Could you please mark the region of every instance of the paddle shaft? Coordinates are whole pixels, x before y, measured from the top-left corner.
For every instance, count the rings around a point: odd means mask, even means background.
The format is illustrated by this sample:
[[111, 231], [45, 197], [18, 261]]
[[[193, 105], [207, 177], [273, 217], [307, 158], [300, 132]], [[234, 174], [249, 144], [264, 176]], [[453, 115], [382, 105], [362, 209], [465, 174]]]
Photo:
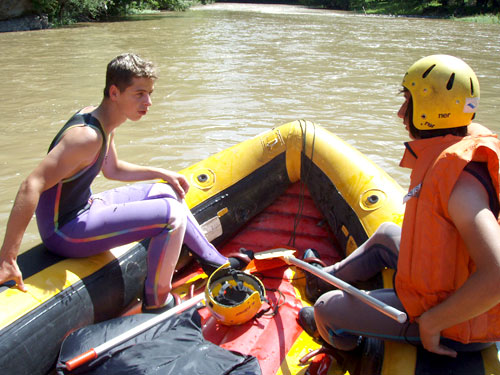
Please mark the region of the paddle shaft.
[[371, 296], [364, 291], [360, 290], [340, 279], [304, 261], [300, 260], [293, 256], [285, 255], [283, 258], [287, 264], [292, 264], [311, 273], [325, 281], [335, 286], [345, 292], [350, 294], [359, 299], [380, 312], [400, 323], [405, 323], [407, 319], [407, 314]]
[[146, 321], [108, 341], [79, 355], [65, 363], [67, 370], [71, 371], [80, 366], [90, 361], [99, 357], [100, 355], [130, 339], [142, 333], [150, 328], [174, 315], [179, 312], [181, 312], [197, 304], [205, 299], [204, 293], [200, 293], [200, 294], [187, 300], [176, 306]]

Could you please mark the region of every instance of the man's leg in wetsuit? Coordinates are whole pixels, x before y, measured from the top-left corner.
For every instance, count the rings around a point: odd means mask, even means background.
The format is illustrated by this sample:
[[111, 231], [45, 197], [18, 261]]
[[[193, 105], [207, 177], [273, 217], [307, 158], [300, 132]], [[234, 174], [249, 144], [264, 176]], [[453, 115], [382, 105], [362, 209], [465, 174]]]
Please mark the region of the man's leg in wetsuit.
[[179, 201], [172, 188], [168, 184], [160, 183], [156, 184], [136, 184], [107, 191], [93, 196], [90, 208], [65, 225], [44, 241], [53, 252], [70, 257], [83, 257], [93, 255], [117, 246], [151, 237], [148, 252], [148, 275], [146, 281], [146, 304], [156, 306], [164, 304], [169, 294], [171, 279], [183, 240], [188, 240], [202, 258], [206, 254], [216, 261], [225, 262], [226, 258], [220, 255], [202, 234], [194, 218], [187, 220], [189, 211], [186, 205]]

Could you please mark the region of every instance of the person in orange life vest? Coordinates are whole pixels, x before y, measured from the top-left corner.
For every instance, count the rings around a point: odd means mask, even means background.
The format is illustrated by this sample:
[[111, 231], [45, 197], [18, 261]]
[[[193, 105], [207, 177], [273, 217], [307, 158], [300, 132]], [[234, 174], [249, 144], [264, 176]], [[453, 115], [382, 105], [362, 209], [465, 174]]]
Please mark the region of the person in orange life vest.
[[[317, 298], [314, 307], [303, 308], [299, 314], [298, 321], [309, 334], [317, 336], [338, 349], [349, 350], [355, 349], [362, 337], [371, 337], [409, 342], [421, 345], [430, 352], [455, 357], [458, 351], [480, 350], [500, 339], [500, 274], [499, 177], [500, 141], [488, 129], [478, 124], [472, 124], [479, 101], [479, 82], [474, 72], [463, 60], [447, 55], [434, 55], [420, 59], [410, 67], [403, 80], [404, 102], [398, 113], [412, 140], [406, 144], [406, 150], [400, 166], [412, 168], [409, 192], [405, 197], [406, 208], [402, 228], [392, 223], [384, 223], [371, 238], [341, 262], [323, 269], [349, 283], [368, 279], [386, 267], [396, 269], [395, 288], [370, 291], [372, 296], [408, 313], [409, 321], [404, 326], [341, 291], [336, 290], [311, 275], [307, 276], [307, 293], [313, 299]], [[312, 248], [303, 255], [313, 262], [317, 256]]]
[[[3, 244], [0, 250], [0, 284], [12, 279], [22, 291], [27, 291], [16, 260], [24, 232], [35, 211], [41, 238], [49, 251], [68, 257], [87, 257], [109, 249], [146, 238], [150, 238], [147, 257], [148, 270], [145, 282], [143, 310], [158, 313], [173, 306], [176, 302], [170, 292], [172, 279], [183, 242], [205, 264], [215, 269], [228, 261], [204, 236], [201, 229], [184, 201], [189, 185], [187, 179], [181, 174], [161, 168], [141, 166], [123, 161], [118, 158], [114, 140], [115, 131], [127, 120], [137, 121], [147, 114], [152, 103], [151, 99], [156, 78], [155, 65], [134, 54], [129, 53], [116, 56], [107, 66], [104, 95], [99, 107], [87, 107], [75, 113], [54, 138], [47, 155], [21, 185], [9, 218]], [[92, 195], [90, 187], [94, 179], [101, 171], [106, 178], [122, 181], [164, 180], [169, 183], [158, 182], [128, 185]]]

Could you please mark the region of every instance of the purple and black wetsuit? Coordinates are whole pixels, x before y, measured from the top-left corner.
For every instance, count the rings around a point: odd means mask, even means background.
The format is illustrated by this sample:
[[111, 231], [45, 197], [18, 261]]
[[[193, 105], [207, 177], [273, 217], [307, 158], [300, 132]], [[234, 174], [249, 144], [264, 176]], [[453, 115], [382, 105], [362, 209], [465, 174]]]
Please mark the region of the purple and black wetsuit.
[[145, 305], [154, 308], [165, 304], [171, 288], [171, 280], [183, 242], [202, 259], [214, 264], [224, 264], [228, 259], [223, 256], [208, 242], [186, 204], [177, 195], [170, 185], [163, 183], [137, 184], [122, 187], [92, 195], [90, 185], [101, 170], [107, 151], [107, 136], [98, 120], [90, 114], [76, 113], [61, 129], [49, 147], [49, 151], [57, 144], [68, 129], [77, 126], [88, 126], [103, 136], [101, 151], [94, 162], [73, 176], [64, 180], [42, 193], [36, 212], [37, 222], [42, 240], [49, 250], [57, 254], [68, 257], [84, 257], [94, 255], [118, 246], [146, 238], [151, 238], [148, 249], [148, 271], [145, 283]]

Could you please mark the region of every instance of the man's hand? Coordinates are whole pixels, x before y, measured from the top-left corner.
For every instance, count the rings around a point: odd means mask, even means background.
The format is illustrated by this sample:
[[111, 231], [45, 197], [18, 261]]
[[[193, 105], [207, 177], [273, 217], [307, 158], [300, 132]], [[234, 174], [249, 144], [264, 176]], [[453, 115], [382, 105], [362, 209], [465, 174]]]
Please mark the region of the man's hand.
[[181, 199], [184, 199], [186, 194], [189, 189], [189, 184], [187, 180], [184, 175], [177, 173], [172, 171], [164, 170], [164, 175], [162, 179], [170, 184], [179, 195]]
[[454, 358], [457, 356], [457, 352], [445, 346], [440, 344], [440, 339], [441, 335], [439, 331], [435, 332], [430, 326], [426, 318], [426, 312], [416, 319], [419, 326], [420, 337], [423, 347], [430, 352], [442, 355], [446, 355]]
[[0, 259], [0, 285], [8, 281], [13, 280], [21, 291], [26, 292], [27, 290], [24, 284], [23, 280], [22, 275], [18, 266], [16, 260]]

